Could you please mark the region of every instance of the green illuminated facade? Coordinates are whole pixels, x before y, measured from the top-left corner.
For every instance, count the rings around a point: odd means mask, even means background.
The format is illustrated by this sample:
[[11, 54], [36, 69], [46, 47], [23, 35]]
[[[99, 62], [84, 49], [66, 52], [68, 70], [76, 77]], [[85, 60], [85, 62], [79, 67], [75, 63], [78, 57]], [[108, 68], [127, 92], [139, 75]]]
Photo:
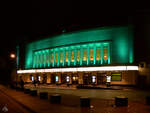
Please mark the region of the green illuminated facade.
[[89, 66], [116, 65], [121, 65], [132, 64], [134, 60], [133, 51], [133, 43], [132, 28], [128, 26], [124, 26], [122, 27], [108, 27], [92, 29], [84, 30], [75, 32], [67, 33], [47, 38], [33, 42], [30, 43], [26, 45], [25, 60], [25, 69], [43, 68], [62, 67], [66, 67], [85, 66]]

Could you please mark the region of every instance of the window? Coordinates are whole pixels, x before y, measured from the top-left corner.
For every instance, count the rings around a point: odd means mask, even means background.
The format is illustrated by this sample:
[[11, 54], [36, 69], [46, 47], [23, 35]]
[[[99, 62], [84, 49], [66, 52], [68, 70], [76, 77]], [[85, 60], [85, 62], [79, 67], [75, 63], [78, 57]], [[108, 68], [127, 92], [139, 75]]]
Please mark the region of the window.
[[92, 49], [90, 49], [90, 61], [93, 61], [94, 59], [94, 50]]
[[71, 62], [74, 62], [74, 51], [72, 49], [71, 54]]
[[51, 53], [51, 60], [50, 61], [52, 65], [53, 62], [53, 53]]
[[106, 47], [104, 47], [104, 54], [103, 58], [104, 60], [108, 60], [108, 48]]
[[58, 63], [58, 53], [56, 51], [55, 58], [55, 63]]
[[30, 75], [30, 80], [34, 81], [34, 76], [32, 75]]
[[56, 76], [56, 82], [58, 82], [58, 76]]
[[41, 56], [39, 54], [39, 66], [41, 63]]
[[122, 79], [122, 74], [120, 73], [112, 73], [111, 76], [112, 74], [111, 79], [113, 81], [121, 81]]
[[80, 50], [77, 50], [77, 61], [80, 62]]
[[95, 83], [96, 81], [96, 76], [92, 76], [92, 83]]
[[68, 62], [68, 51], [66, 51], [65, 54], [65, 62]]
[[49, 61], [49, 55], [47, 53], [46, 60], [47, 65]]
[[42, 56], [42, 61], [43, 65], [45, 60], [44, 59], [44, 53]]
[[100, 48], [97, 48], [96, 51], [96, 60], [100, 60]]
[[35, 60], [34, 58], [34, 63], [36, 66], [37, 62], [37, 55], [34, 56]]
[[86, 61], [87, 59], [87, 50], [85, 48], [83, 51], [83, 61]]
[[111, 82], [111, 76], [106, 76], [106, 82]]
[[70, 77], [68, 75], [66, 78], [67, 83], [68, 82], [70, 81]]
[[61, 50], [60, 55], [60, 63], [64, 62], [63, 61], [63, 52]]

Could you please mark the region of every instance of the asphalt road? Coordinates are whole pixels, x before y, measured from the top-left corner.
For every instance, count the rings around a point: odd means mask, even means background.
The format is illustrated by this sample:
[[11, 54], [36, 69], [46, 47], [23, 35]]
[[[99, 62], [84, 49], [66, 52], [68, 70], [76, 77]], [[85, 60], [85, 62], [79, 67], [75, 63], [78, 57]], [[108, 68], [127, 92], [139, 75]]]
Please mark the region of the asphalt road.
[[0, 89], [0, 113], [33, 113], [31, 112], [18, 103], [13, 99], [6, 94], [2, 91]]

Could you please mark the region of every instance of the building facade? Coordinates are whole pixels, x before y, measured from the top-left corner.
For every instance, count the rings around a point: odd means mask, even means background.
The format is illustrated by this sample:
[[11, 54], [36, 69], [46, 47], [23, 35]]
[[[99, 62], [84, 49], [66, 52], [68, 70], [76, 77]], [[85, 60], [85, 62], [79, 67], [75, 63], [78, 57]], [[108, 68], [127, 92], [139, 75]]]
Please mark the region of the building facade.
[[[60, 35], [55, 36], [43, 39], [28, 43], [25, 47], [25, 53], [24, 68], [17, 71], [18, 79], [22, 77], [25, 82], [31, 82], [34, 80], [38, 80], [42, 83], [55, 84], [83, 84], [88, 85], [92, 84], [99, 85], [104, 85], [109, 82], [112, 85], [136, 85], [137, 79], [138, 66], [134, 65], [134, 59], [133, 34], [131, 26], [122, 26], [120, 27], [107, 27], [91, 29], [84, 30], [68, 33], [64, 33]], [[17, 64], [19, 66], [19, 60]], [[17, 57], [19, 58], [19, 54]]]

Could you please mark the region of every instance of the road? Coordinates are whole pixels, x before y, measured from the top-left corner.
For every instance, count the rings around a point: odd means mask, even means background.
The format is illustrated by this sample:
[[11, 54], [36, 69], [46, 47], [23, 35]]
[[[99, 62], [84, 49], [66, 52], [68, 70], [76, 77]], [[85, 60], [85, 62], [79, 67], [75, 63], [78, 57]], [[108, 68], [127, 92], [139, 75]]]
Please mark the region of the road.
[[10, 97], [2, 91], [0, 89], [0, 113], [32, 113], [32, 112], [28, 110], [18, 103], [12, 98]]

